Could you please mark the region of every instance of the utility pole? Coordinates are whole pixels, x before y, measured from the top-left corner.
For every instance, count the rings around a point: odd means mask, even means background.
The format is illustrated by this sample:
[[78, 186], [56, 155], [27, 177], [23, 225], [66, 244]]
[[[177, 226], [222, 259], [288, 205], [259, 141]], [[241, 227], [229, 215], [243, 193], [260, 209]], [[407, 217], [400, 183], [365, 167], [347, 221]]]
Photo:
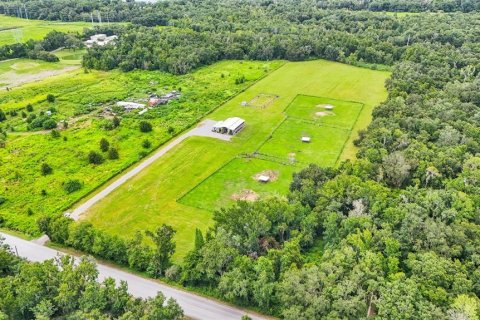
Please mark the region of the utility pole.
[[99, 10], [98, 12], [98, 18], [100, 25], [102, 25], [101, 14]]
[[93, 12], [91, 12], [91, 17], [92, 27], [94, 27], [93, 14]]
[[27, 21], [29, 19], [26, 6], [24, 3], [24, 8], [25, 14]]

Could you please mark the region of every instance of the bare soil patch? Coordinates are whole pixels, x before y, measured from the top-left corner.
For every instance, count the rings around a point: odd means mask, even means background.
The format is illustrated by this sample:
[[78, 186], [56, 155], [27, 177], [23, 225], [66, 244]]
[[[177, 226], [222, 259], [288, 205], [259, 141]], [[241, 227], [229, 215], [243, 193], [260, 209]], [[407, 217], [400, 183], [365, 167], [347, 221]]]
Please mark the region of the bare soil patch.
[[238, 201], [238, 200], [245, 201], [254, 201], [258, 200], [259, 196], [255, 191], [249, 189], [245, 189], [238, 192], [236, 193], [231, 196], [232, 199]]
[[79, 68], [79, 66], [69, 66], [59, 70], [49, 70], [36, 73], [28, 74], [29, 73], [23, 74], [17, 74], [16, 72], [12, 71], [7, 72], [1, 75], [0, 79], [2, 83], [0, 89], [5, 89], [6, 87], [10, 88], [22, 85], [31, 82], [39, 81], [47, 78], [65, 73]]

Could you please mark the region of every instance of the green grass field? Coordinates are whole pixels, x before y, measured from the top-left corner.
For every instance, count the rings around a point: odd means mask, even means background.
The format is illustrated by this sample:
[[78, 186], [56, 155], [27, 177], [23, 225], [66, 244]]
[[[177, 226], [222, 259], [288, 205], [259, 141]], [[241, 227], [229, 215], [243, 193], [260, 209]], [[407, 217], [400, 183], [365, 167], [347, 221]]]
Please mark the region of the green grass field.
[[[322, 125], [337, 127], [349, 130], [351, 130], [355, 124], [357, 119], [361, 112], [363, 107], [362, 103], [321, 97], [298, 95], [286, 109], [286, 114], [292, 118], [302, 119]], [[329, 105], [333, 106], [333, 110], [330, 111], [324, 108]]]
[[[146, 154], [171, 138], [173, 134], [184, 130], [226, 100], [244, 89], [255, 80], [284, 63], [282, 62], [224, 61], [183, 76], [177, 76], [155, 71], [139, 71], [124, 73], [118, 71], [104, 72], [77, 70], [11, 89], [0, 91], [0, 109], [6, 112], [17, 110], [17, 116], [7, 115], [7, 120], [0, 124], [8, 132], [6, 147], [0, 149], [0, 196], [8, 200], [0, 206], [0, 215], [5, 219], [4, 226], [32, 234], [39, 234], [35, 222], [41, 215], [61, 213], [113, 176], [139, 160]], [[130, 99], [145, 101], [151, 92], [166, 92], [181, 88], [182, 97], [164, 106], [151, 110], [141, 117], [135, 113], [121, 114], [121, 126], [114, 130], [106, 130], [101, 127], [107, 120], [102, 113], [103, 108], [119, 100]], [[51, 108], [56, 109], [51, 117], [57, 121], [67, 120], [69, 129], [60, 131], [61, 137], [56, 139], [47, 131], [28, 131], [26, 120], [21, 118], [21, 113], [39, 115]], [[107, 138], [120, 154], [119, 160], [108, 160], [97, 166], [88, 164], [87, 155], [90, 150], [99, 150], [99, 142], [102, 137]], [[67, 195], [63, 188], [63, 183], [70, 179], [79, 179], [84, 187], [79, 191]], [[140, 120], [149, 120], [155, 129], [149, 133], [140, 133], [138, 126]], [[53, 174], [41, 176], [40, 166], [44, 161], [53, 168]], [[241, 75], [245, 76], [246, 82], [237, 86], [234, 81]], [[47, 94], [52, 94], [57, 98], [54, 103], [46, 102]], [[144, 139], [150, 140], [152, 147], [146, 149], [141, 145]], [[28, 112], [25, 107], [30, 102], [33, 106], [33, 112]], [[208, 223], [209, 219], [200, 218]]]
[[0, 46], [16, 43], [20, 43], [25, 42], [31, 39], [36, 40], [43, 39], [49, 32], [54, 30], [64, 32], [76, 32], [81, 33], [86, 28], [90, 28], [92, 24], [84, 22], [59, 22], [36, 20], [32, 20], [22, 19], [10, 16], [0, 15]]
[[[258, 151], [263, 154], [275, 157], [287, 161], [290, 157], [301, 163], [305, 166], [311, 163], [316, 163], [325, 166], [334, 166], [342, 152], [342, 150], [351, 132], [344, 129], [340, 129], [326, 126], [322, 126], [296, 119], [289, 118], [273, 133], [272, 138], [267, 141]], [[302, 142], [302, 136], [309, 136], [312, 142]]]
[[[223, 167], [180, 199], [180, 203], [190, 206], [209, 211], [232, 205], [237, 200], [255, 200], [248, 198], [248, 193], [242, 191], [253, 191], [257, 195], [262, 197], [274, 195], [281, 196], [287, 193], [291, 177], [293, 173], [301, 168], [272, 161], [254, 158], [235, 158]], [[268, 183], [263, 183], [256, 180], [255, 176], [268, 170], [270, 170], [279, 175], [275, 179]]]
[[[138, 230], [152, 229], [163, 223], [171, 225], [176, 229], [177, 252], [174, 259], [180, 260], [192, 246], [196, 227], [204, 229], [211, 224], [211, 210], [230, 203], [232, 194], [249, 188], [257, 190], [261, 194], [285, 194], [293, 172], [302, 168], [282, 165], [272, 162], [255, 159], [249, 163], [244, 160], [231, 160], [241, 153], [250, 153], [268, 146], [264, 142], [282, 131], [299, 130], [285, 121], [286, 115], [285, 110], [299, 94], [345, 101], [357, 101], [363, 105], [338, 101], [337, 118], [340, 122], [352, 116], [351, 124], [353, 134], [348, 133], [348, 129], [331, 128], [320, 124], [308, 124], [315, 128], [307, 129], [324, 138], [317, 143], [337, 149], [330, 151], [336, 155], [323, 160], [321, 156], [314, 155], [320, 165], [335, 165], [335, 159], [353, 158], [356, 150], [352, 142], [358, 130], [367, 126], [370, 121], [372, 108], [387, 97], [384, 81], [390, 76], [389, 72], [371, 70], [327, 61], [289, 62], [232, 99], [208, 116], [209, 119], [220, 120], [233, 116], [244, 118], [247, 124], [246, 128], [230, 142], [195, 137], [187, 139], [149, 167], [91, 207], [84, 218], [103, 230], [126, 237], [133, 235]], [[278, 99], [266, 108], [246, 107], [241, 105], [243, 101], [249, 101], [263, 93], [278, 95]], [[250, 177], [264, 168], [278, 171], [278, 180], [270, 185], [260, 186]], [[303, 108], [300, 117], [309, 117], [308, 108]], [[312, 103], [321, 103], [323, 98], [314, 98]], [[354, 110], [347, 110], [347, 105], [351, 105]], [[283, 146], [285, 153], [290, 148]], [[297, 113], [289, 108], [287, 112]], [[278, 144], [272, 150], [279, 149]], [[337, 138], [341, 143], [335, 144]]]

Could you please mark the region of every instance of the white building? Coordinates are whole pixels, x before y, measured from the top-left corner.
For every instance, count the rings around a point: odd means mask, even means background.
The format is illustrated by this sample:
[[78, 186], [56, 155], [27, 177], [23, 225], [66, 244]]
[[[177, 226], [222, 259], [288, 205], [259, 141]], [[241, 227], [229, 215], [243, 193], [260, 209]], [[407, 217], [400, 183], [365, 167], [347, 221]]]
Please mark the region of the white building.
[[92, 35], [89, 40], [85, 41], [86, 48], [90, 48], [94, 45], [104, 46], [110, 43], [112, 43], [112, 45], [117, 38], [118, 40], [118, 36], [114, 35], [110, 36], [108, 36], [105, 34], [95, 34], [97, 35]]
[[225, 134], [234, 135], [241, 131], [245, 126], [245, 120], [242, 119], [237, 117], [232, 117], [234, 118], [229, 118], [223, 121], [219, 121], [213, 126], [212, 131], [219, 133]]
[[122, 107], [126, 110], [130, 111], [131, 110], [140, 109], [144, 109], [146, 105], [137, 103], [131, 102], [120, 101], [116, 103], [116, 105]]

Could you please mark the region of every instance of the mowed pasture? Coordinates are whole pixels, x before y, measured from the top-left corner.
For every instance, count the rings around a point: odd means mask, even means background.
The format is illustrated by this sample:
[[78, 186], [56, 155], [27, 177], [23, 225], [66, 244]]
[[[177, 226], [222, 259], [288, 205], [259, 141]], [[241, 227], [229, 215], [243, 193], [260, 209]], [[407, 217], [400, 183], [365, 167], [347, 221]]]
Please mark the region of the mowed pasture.
[[[335, 165], [337, 160], [353, 158], [356, 150], [352, 142], [356, 137], [356, 132], [369, 124], [373, 107], [385, 99], [387, 94], [383, 83], [389, 76], [389, 72], [377, 71], [322, 60], [287, 63], [223, 105], [205, 118], [219, 120], [234, 116], [244, 118], [247, 124], [244, 130], [230, 142], [220, 141], [209, 138], [192, 137], [180, 144], [139, 174], [98, 202], [85, 213], [84, 218], [103, 230], [128, 238], [138, 230], [153, 229], [163, 223], [173, 226], [177, 231], [175, 239], [177, 244], [176, 260], [180, 259], [192, 248], [195, 228], [206, 229], [211, 223], [212, 211], [220, 206], [231, 204], [235, 194], [259, 186], [256, 192], [263, 196], [286, 193], [293, 172], [301, 169], [301, 164], [295, 167], [278, 162], [260, 159], [247, 160], [234, 158], [241, 154], [249, 154], [267, 147], [270, 137], [274, 138], [276, 132], [288, 131], [272, 150], [284, 150], [288, 154], [286, 144], [297, 144], [300, 140], [297, 136], [286, 137], [289, 130], [306, 131], [326, 130], [319, 133], [318, 139], [334, 134], [331, 138], [324, 138], [324, 143], [335, 146], [335, 150], [326, 162], [311, 149], [312, 159], [320, 165]], [[339, 111], [338, 119], [348, 118], [351, 122], [341, 129], [302, 121], [303, 129], [289, 124], [286, 119], [289, 106], [298, 95], [321, 97], [342, 100], [347, 104], [352, 100], [354, 110]], [[278, 95], [277, 99], [265, 108], [242, 106], [242, 102], [249, 101], [262, 94]], [[260, 186], [252, 177], [259, 171], [266, 170], [278, 171], [278, 178], [269, 185]], [[302, 117], [307, 117], [309, 111], [304, 109]], [[340, 130], [338, 139], [334, 130]], [[310, 161], [305, 157], [305, 164]]]
[[44, 38], [46, 34], [54, 30], [62, 32], [66, 32], [82, 33], [84, 29], [92, 27], [91, 23], [81, 22], [60, 22], [25, 19], [18, 18], [4, 15], [0, 15], [0, 46], [25, 42], [31, 39], [34, 40], [40, 40]]
[[[1, 122], [0, 126], [8, 132], [5, 148], [0, 148], [0, 197], [5, 200], [0, 206], [0, 215], [3, 219], [3, 226], [35, 235], [39, 234], [35, 220], [44, 215], [60, 214], [115, 175], [143, 158], [156, 148], [193, 124], [224, 101], [247, 87], [262, 76], [282, 65], [282, 61], [265, 62], [243, 61], [225, 61], [200, 69], [185, 76], [178, 76], [156, 71], [137, 71], [126, 73], [118, 71], [105, 72], [77, 70], [11, 89], [0, 91], [0, 107], [7, 115], [6, 121]], [[119, 128], [107, 130], [104, 125], [110, 123], [112, 116], [104, 114], [103, 109], [114, 108], [116, 101], [123, 100], [147, 101], [149, 94], [156, 92], [160, 94], [174, 90], [181, 90], [182, 95], [179, 99], [140, 115], [136, 112], [117, 114], [121, 120]], [[68, 128], [59, 127], [60, 136], [56, 137], [46, 130], [28, 130], [27, 117], [33, 116], [40, 117], [48, 111], [52, 112], [50, 118], [59, 123], [66, 119]], [[105, 137], [119, 153], [119, 159], [107, 159], [107, 152], [101, 152], [106, 161], [97, 165], [89, 164], [88, 153], [93, 150], [100, 153], [99, 142]], [[81, 182], [82, 189], [68, 194], [64, 189], [64, 182], [76, 179]], [[153, 125], [153, 131], [146, 133], [140, 132], [138, 123], [145, 119]], [[51, 174], [42, 175], [41, 166], [44, 162], [52, 168]], [[241, 76], [245, 77], [245, 83], [235, 85], [235, 80]], [[47, 102], [48, 93], [56, 97], [54, 102]], [[26, 104], [32, 104], [34, 111], [27, 111]], [[146, 148], [143, 144], [147, 139], [152, 146]], [[209, 219], [200, 219], [208, 223]], [[11, 115], [13, 109], [17, 114]]]

